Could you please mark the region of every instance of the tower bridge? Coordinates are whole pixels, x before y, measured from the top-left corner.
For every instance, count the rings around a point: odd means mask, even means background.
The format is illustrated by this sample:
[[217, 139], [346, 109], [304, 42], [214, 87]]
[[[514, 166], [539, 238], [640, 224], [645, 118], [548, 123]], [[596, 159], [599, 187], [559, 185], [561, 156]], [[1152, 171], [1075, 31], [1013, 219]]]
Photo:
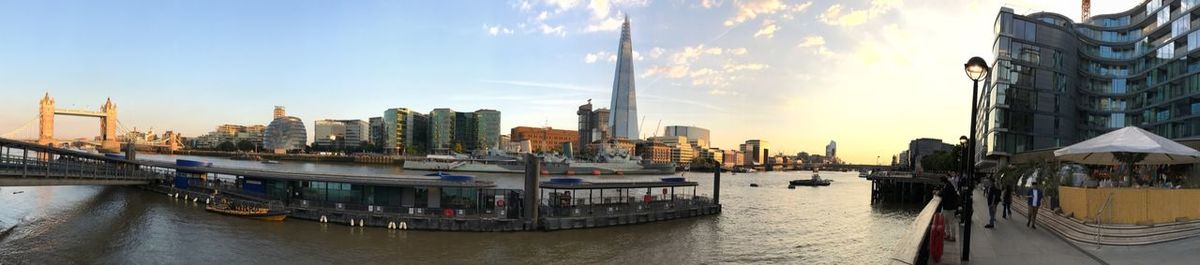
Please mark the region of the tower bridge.
[[100, 118], [100, 144], [99, 149], [102, 151], [115, 152], [120, 150], [120, 145], [117, 141], [116, 129], [117, 125], [117, 107], [112, 102], [110, 97], [101, 107], [99, 111], [93, 111], [69, 109], [55, 109], [55, 100], [46, 93], [39, 103], [39, 133], [37, 143], [44, 145], [50, 145], [58, 143], [54, 138], [54, 120], [56, 115], [60, 115], [86, 117]]

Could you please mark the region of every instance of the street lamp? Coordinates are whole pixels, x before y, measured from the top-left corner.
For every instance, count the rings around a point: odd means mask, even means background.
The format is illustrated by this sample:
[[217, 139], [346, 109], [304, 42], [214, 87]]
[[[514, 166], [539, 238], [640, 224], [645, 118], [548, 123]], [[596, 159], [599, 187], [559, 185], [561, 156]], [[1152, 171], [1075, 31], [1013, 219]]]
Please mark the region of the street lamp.
[[978, 87], [979, 81], [984, 79], [989, 71], [989, 67], [984, 59], [977, 57], [972, 57], [964, 65], [964, 69], [966, 74], [973, 82], [970, 123], [966, 162], [968, 163], [966, 167], [965, 182], [961, 181], [959, 185], [961, 191], [962, 197], [964, 223], [963, 236], [963, 246], [961, 258], [962, 261], [968, 261], [970, 254], [970, 246], [971, 220], [973, 213], [972, 205], [973, 187], [975, 176], [975, 162], [976, 130], [978, 106]]

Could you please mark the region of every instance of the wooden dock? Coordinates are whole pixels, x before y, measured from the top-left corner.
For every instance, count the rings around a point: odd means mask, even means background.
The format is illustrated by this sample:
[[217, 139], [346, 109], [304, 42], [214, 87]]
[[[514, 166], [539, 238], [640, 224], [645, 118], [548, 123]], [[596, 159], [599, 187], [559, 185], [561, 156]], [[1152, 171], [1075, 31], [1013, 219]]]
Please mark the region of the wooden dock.
[[924, 203], [930, 200], [936, 192], [940, 190], [942, 185], [940, 179], [941, 175], [929, 174], [914, 175], [908, 172], [881, 172], [867, 177], [872, 182], [871, 203]]

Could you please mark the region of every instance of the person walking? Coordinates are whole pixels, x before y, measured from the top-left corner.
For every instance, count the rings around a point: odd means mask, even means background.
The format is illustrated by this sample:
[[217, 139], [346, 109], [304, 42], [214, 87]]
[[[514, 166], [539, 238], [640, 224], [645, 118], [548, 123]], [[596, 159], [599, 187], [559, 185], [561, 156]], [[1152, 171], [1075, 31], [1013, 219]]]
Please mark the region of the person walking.
[[1028, 206], [1029, 210], [1027, 218], [1027, 226], [1033, 229], [1036, 229], [1036, 220], [1039, 208], [1042, 202], [1043, 198], [1042, 192], [1038, 186], [1038, 182], [1034, 181], [1031, 186], [1028, 195]]
[[954, 212], [957, 210], [959, 202], [958, 193], [951, 181], [947, 177], [943, 176], [941, 179], [943, 185], [939, 195], [941, 198], [941, 213], [945, 219], [945, 235], [944, 240], [952, 242], [956, 240], [956, 232], [957, 222], [951, 221], [954, 216]]
[[1011, 214], [1011, 210], [1012, 198], [1014, 191], [1015, 186], [1011, 185], [1004, 185], [1002, 197], [1002, 206], [1003, 204], [1002, 213], [1002, 217], [1007, 220]]
[[993, 228], [995, 221], [995, 212], [996, 208], [1000, 201], [1000, 191], [992, 177], [989, 177], [985, 179], [984, 185], [985, 193], [988, 205], [989, 223], [983, 227], [987, 228]]

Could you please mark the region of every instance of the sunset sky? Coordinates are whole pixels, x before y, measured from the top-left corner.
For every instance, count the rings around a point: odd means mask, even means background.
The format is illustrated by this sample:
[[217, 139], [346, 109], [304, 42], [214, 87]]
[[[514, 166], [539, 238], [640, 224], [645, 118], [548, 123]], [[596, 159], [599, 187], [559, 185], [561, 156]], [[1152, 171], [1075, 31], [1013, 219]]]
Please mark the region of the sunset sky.
[[[732, 148], [750, 138], [770, 141], [773, 153], [820, 152], [830, 140], [837, 140], [841, 159], [855, 163], [886, 163], [913, 138], [931, 137], [954, 141], [967, 130], [971, 84], [961, 66], [971, 56], [990, 58], [993, 22], [1000, 6], [1011, 6], [1019, 13], [1051, 11], [1079, 19], [1079, 1], [911, 1], [890, 0], [810, 1], [557, 0], [499, 1], [80, 1], [3, 1], [0, 8], [0, 133], [9, 138], [36, 138], [37, 100], [48, 91], [62, 108], [96, 109], [110, 96], [118, 106], [121, 125], [127, 129], [177, 130], [188, 136], [199, 136], [222, 124], [268, 124], [273, 106], [281, 104], [310, 127], [319, 119], [364, 119], [381, 115], [386, 108], [407, 107], [424, 112], [443, 106], [466, 112], [484, 108], [501, 110], [503, 133], [516, 126], [548, 126], [575, 130], [575, 108], [589, 99], [605, 108], [609, 103], [621, 17], [628, 15], [631, 19], [639, 114], [645, 116], [641, 133], [652, 136], [656, 125], [692, 125], [711, 129], [715, 147]], [[98, 136], [98, 122], [87, 118], [58, 117], [57, 138]], [[1126, 10], [1141, 1], [1093, 1], [1093, 14]]]

